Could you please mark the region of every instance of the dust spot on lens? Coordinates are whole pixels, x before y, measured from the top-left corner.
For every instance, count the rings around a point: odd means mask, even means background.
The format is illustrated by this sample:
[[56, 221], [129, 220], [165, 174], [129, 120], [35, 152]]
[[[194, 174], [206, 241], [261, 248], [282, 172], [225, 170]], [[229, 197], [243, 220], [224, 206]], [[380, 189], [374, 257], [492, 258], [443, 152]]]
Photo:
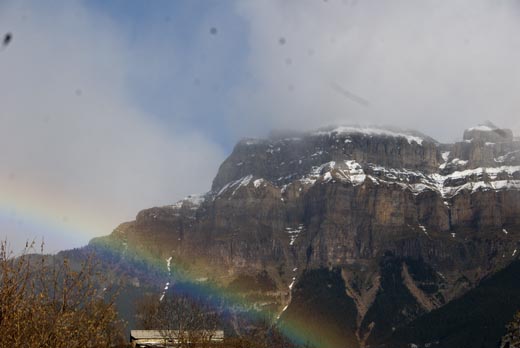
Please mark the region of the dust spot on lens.
[[210, 34], [215, 35], [219, 32], [218, 31], [216, 27], [212, 27], [210, 30]]
[[3, 39], [2, 42], [3, 47], [5, 47], [9, 45], [11, 43], [13, 35], [9, 32], [5, 34]]
[[285, 45], [286, 43], [286, 39], [284, 37], [280, 37], [278, 41], [279, 44], [281, 45]]

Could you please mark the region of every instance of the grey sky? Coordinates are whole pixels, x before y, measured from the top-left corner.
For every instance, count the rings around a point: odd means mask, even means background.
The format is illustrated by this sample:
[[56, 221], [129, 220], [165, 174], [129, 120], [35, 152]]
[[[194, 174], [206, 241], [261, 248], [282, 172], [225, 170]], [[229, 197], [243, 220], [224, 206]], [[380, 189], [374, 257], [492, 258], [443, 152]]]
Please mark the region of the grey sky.
[[[445, 142], [460, 139], [464, 129], [488, 119], [519, 134], [520, 88], [520, 13], [517, 1], [454, 0], [450, 1], [356, 1], [352, 0], [250, 1], [142, 1], [70, 1], [54, 0], [44, 4], [38, 1], [5, 1], [0, 4], [0, 34], [13, 33], [11, 43], [0, 51], [0, 186], [2, 190], [0, 226], [8, 238], [19, 242], [31, 237], [45, 235], [51, 250], [82, 245], [93, 236], [109, 233], [119, 222], [132, 219], [141, 208], [172, 203], [188, 194], [207, 191], [218, 166], [240, 137], [265, 135], [274, 128], [305, 130], [339, 123], [386, 124], [404, 128], [414, 128]], [[57, 224], [61, 232], [52, 232]]]
[[[305, 1], [253, 1], [239, 2], [239, 12], [246, 17], [251, 27], [249, 41], [252, 46], [249, 58], [249, 68], [257, 74], [253, 86], [241, 86], [244, 112], [260, 123], [289, 128], [314, 128], [324, 124], [351, 122], [387, 124], [418, 129], [442, 141], [452, 141], [460, 138], [464, 128], [488, 119], [504, 127], [520, 130], [520, 100], [516, 97], [520, 91], [520, 35], [520, 18], [519, 3], [515, 1], [482, 1], [466, 0], [444, 1], [340, 1]], [[344, 90], [369, 102], [368, 106], [358, 103], [333, 87], [338, 85]], [[285, 45], [279, 45], [279, 37], [284, 37]]]

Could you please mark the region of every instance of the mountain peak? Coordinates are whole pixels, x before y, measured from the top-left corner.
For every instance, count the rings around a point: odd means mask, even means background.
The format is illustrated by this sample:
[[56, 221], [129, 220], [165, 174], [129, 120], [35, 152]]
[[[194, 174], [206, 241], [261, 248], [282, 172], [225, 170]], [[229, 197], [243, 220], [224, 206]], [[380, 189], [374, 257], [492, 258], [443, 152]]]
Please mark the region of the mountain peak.
[[[203, 196], [192, 195], [171, 206], [150, 208], [139, 213], [135, 221], [117, 229], [106, 242], [130, 257], [135, 249], [155, 255], [168, 272], [166, 287], [170, 287], [170, 268], [180, 270], [196, 283], [209, 282], [252, 302], [250, 307], [271, 311], [282, 323], [308, 317], [316, 313], [327, 313], [309, 327], [324, 336], [323, 327], [338, 327], [338, 344], [326, 344], [318, 347], [343, 348], [348, 341], [352, 347], [381, 346], [388, 337], [427, 315], [435, 309], [453, 311], [446, 304], [466, 294], [483, 280], [518, 259], [520, 226], [520, 142], [503, 142], [509, 133], [488, 123], [465, 131], [468, 140], [450, 144], [440, 144], [417, 132], [375, 127], [334, 126], [311, 132], [278, 134], [265, 139], [249, 139], [239, 142], [220, 168], [210, 192]], [[151, 272], [143, 274], [141, 284], [146, 282]], [[512, 293], [520, 304], [520, 296], [516, 288]], [[502, 142], [491, 142], [493, 136]]]
[[480, 140], [485, 142], [496, 143], [513, 142], [513, 134], [512, 130], [505, 128], [500, 128], [496, 126], [496, 125], [489, 121], [485, 121], [484, 123], [478, 125], [478, 126], [469, 128], [464, 131], [463, 140], [468, 141], [476, 140]]
[[244, 139], [237, 144], [232, 153], [221, 166], [212, 186], [212, 191], [218, 191], [228, 183], [233, 182], [252, 174], [254, 178], [263, 178], [281, 185], [291, 182], [296, 178], [305, 177], [312, 170], [332, 161], [339, 163], [345, 161], [354, 160], [360, 163], [371, 163], [390, 168], [424, 169], [429, 172], [436, 171], [441, 159], [437, 149], [438, 143], [431, 138], [418, 132], [401, 130], [375, 126], [330, 126], [319, 130], [302, 133], [277, 133], [266, 139]]
[[348, 125], [344, 126], [335, 126], [327, 127], [311, 133], [314, 135], [327, 135], [338, 134], [342, 135], [357, 134], [372, 136], [398, 137], [405, 138], [410, 144], [414, 142], [421, 146], [425, 139], [432, 140], [432, 139], [416, 131], [410, 130], [405, 130], [392, 127], [380, 126], [353, 126]]

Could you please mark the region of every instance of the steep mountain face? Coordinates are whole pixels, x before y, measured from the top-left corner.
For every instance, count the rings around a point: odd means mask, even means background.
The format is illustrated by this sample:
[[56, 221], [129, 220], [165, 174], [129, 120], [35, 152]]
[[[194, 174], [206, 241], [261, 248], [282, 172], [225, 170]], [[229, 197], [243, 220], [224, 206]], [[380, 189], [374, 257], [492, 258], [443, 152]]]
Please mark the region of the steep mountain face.
[[482, 281], [479, 285], [461, 297], [456, 299], [444, 306], [428, 313], [418, 318], [409, 324], [392, 332], [391, 337], [374, 337], [371, 346], [383, 346], [391, 348], [397, 348], [408, 346], [412, 343], [417, 347], [499, 347], [501, 338], [506, 331], [505, 327], [514, 317], [515, 313], [520, 306], [520, 262], [516, 260], [492, 276]]
[[517, 258], [520, 247], [520, 144], [510, 131], [489, 124], [465, 130], [462, 143], [441, 144], [423, 134], [374, 128], [337, 127], [289, 137], [278, 136], [267, 139], [247, 139], [238, 143], [219, 169], [209, 193], [201, 196], [191, 196], [172, 206], [150, 208], [139, 213], [135, 221], [122, 224], [110, 236], [92, 243], [106, 242], [124, 249], [130, 245], [184, 269], [198, 282], [213, 282], [241, 294], [257, 307], [271, 310], [283, 322], [298, 322], [298, 318], [313, 316], [316, 320], [307, 320], [300, 325], [308, 332], [326, 327], [336, 339], [327, 341], [314, 337], [309, 338], [328, 347], [360, 346], [382, 343], [375, 338], [386, 337], [453, 300], [459, 298]]

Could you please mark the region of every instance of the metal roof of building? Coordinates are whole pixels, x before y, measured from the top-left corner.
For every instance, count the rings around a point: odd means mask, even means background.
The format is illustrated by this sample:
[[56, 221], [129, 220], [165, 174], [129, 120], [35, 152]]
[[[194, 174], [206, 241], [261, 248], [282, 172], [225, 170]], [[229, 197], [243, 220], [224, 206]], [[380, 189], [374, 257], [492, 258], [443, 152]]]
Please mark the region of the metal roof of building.
[[[173, 337], [180, 336], [179, 330], [170, 330], [170, 334], [168, 334], [168, 330], [131, 330], [130, 334], [131, 338], [135, 340], [158, 339], [165, 339], [169, 336]], [[212, 340], [224, 340], [224, 330], [203, 330], [201, 331], [197, 331], [191, 332], [191, 334], [208, 336], [212, 336]], [[189, 335], [188, 331], [183, 335]]]

